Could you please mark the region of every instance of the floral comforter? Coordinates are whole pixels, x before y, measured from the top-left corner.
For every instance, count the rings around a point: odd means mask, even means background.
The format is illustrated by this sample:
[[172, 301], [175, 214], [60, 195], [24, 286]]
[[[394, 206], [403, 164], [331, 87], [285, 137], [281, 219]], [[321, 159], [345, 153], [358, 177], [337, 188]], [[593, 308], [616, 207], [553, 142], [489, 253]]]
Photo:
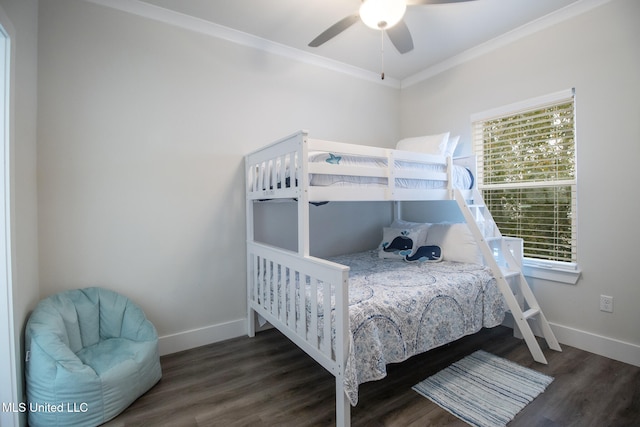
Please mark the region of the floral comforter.
[[489, 269], [480, 265], [449, 262], [430, 263], [380, 259], [376, 250], [330, 258], [335, 262], [350, 266], [349, 301], [351, 344], [345, 375], [345, 389], [351, 404], [355, 406], [358, 400], [358, 384], [386, 377], [386, 364], [407, 360], [410, 357], [476, 332], [483, 327], [495, 327], [503, 321], [505, 310], [503, 298]]

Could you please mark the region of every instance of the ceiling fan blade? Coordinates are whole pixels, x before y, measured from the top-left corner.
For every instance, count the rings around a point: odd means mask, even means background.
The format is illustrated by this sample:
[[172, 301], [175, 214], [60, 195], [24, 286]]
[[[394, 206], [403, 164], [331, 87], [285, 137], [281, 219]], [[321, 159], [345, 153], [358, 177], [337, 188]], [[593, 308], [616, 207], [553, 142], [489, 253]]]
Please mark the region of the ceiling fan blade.
[[407, 0], [406, 3], [408, 5], [421, 5], [440, 4], [455, 3], [462, 2], [475, 1], [473, 0]]
[[359, 20], [359, 14], [355, 14], [346, 17], [336, 23], [323, 32], [308, 44], [308, 46], [313, 47], [318, 47], [339, 34], [354, 24]]
[[398, 51], [402, 54], [409, 52], [413, 49], [413, 42], [411, 34], [403, 19], [394, 26], [386, 31], [389, 38]]

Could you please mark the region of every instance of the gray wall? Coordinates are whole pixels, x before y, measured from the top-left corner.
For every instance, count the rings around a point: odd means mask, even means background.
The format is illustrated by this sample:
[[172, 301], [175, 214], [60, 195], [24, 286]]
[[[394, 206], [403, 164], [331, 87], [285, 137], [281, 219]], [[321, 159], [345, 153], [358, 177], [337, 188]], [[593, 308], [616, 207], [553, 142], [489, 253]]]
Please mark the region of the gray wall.
[[[126, 293], [141, 304], [167, 343], [166, 352], [242, 333], [245, 305], [243, 154], [298, 129], [310, 129], [313, 137], [389, 147], [400, 137], [451, 130], [462, 135], [460, 153], [471, 152], [469, 116], [475, 112], [575, 86], [577, 92], [579, 185], [578, 246], [582, 278], [575, 286], [537, 280], [532, 285], [550, 321], [559, 329], [565, 342], [603, 354], [618, 340], [637, 354], [640, 292], [633, 267], [638, 228], [634, 226], [639, 204], [632, 177], [640, 156], [639, 90], [640, 54], [636, 46], [640, 35], [634, 21], [640, 6], [635, 0], [615, 0], [585, 14], [522, 39], [414, 85], [397, 90], [79, 0], [42, 0], [38, 17], [36, 0], [0, 0], [0, 4], [17, 28], [15, 143], [14, 152], [16, 282], [13, 295], [16, 332], [21, 335], [28, 312], [39, 298], [65, 289], [98, 284]], [[615, 297], [613, 314], [598, 311], [598, 296], [604, 293]], [[315, 249], [319, 255], [338, 251], [320, 232]], [[384, 222], [390, 213], [384, 206], [366, 219], [373, 224]], [[336, 205], [321, 222], [344, 217], [349, 212]]]
[[[471, 153], [470, 114], [534, 97], [576, 87], [578, 186], [578, 260], [583, 275], [575, 286], [540, 280], [533, 280], [534, 291], [548, 319], [557, 326], [559, 338], [571, 344], [614, 357], [620, 356], [609, 352], [620, 340], [629, 351], [625, 359], [640, 364], [640, 289], [635, 268], [640, 229], [636, 226], [640, 202], [638, 195], [636, 173], [640, 159], [640, 80], [640, 28], [636, 22], [640, 14], [640, 3], [635, 0], [616, 0], [519, 40], [402, 90], [402, 132], [404, 136], [451, 130], [462, 134], [460, 153]], [[614, 296], [614, 313], [599, 312], [600, 294]]]
[[378, 145], [392, 144], [399, 135], [399, 91], [390, 88], [109, 8], [79, 0], [40, 1], [39, 44], [38, 188], [41, 296], [67, 289], [98, 284], [124, 293], [139, 303], [165, 339], [160, 351], [171, 351], [243, 333], [246, 314], [244, 154], [300, 129], [310, 129], [312, 137]]

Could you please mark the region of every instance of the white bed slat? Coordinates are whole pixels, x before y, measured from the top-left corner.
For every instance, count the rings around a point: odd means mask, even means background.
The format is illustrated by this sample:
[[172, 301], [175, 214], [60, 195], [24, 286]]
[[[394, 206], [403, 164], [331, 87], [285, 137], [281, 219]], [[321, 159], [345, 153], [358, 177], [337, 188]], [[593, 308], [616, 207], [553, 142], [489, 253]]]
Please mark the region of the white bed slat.
[[[290, 153], [285, 153], [280, 160], [279, 167], [280, 165], [279, 173], [274, 175], [278, 175], [282, 178], [280, 178], [281, 188], [285, 188], [286, 186], [286, 180], [284, 179], [286, 172], [286, 168], [289, 161]], [[274, 185], [274, 189], [277, 185], [277, 179], [275, 184]], [[289, 182], [294, 182], [293, 179]], [[296, 163], [291, 163], [294, 164]]]
[[263, 164], [258, 164], [260, 165], [256, 165], [255, 172], [256, 170], [257, 178], [257, 185], [258, 185], [257, 189], [265, 188], [264, 187], [264, 172], [265, 168]]
[[[310, 292], [310, 321], [308, 329], [309, 333], [309, 337], [308, 338], [309, 342], [317, 348], [319, 347], [318, 328], [318, 282], [315, 278], [311, 281]], [[305, 310], [305, 319], [306, 317], [306, 308]]]
[[323, 282], [323, 301], [322, 305], [323, 309], [323, 334], [322, 349], [323, 353], [329, 357], [331, 357], [331, 311], [332, 307], [331, 302], [331, 283], [327, 282]]
[[289, 267], [284, 267], [286, 276], [284, 276], [289, 278], [288, 284], [289, 306], [288, 315], [286, 320], [286, 324], [291, 328], [296, 329], [296, 313], [297, 315], [296, 299], [291, 297], [291, 295], [295, 295], [295, 280], [291, 280], [291, 274], [294, 274]]
[[259, 293], [258, 296], [258, 302], [263, 305], [265, 304], [265, 281], [266, 275], [265, 271], [266, 267], [266, 261], [262, 257], [258, 257], [259, 262], [258, 266], [257, 279], [257, 285]]
[[272, 188], [277, 188], [277, 170], [279, 162], [278, 163], [279, 157], [277, 157], [277, 158], [269, 160], [267, 169], [266, 171], [269, 182], [269, 187]]
[[292, 308], [292, 310], [289, 314], [290, 319], [288, 325], [288, 326], [298, 334], [300, 333], [301, 329], [300, 321], [297, 316], [299, 315], [299, 301], [294, 298], [292, 300], [290, 297], [291, 295], [295, 295], [296, 289], [296, 279], [298, 272], [290, 268], [287, 268], [289, 276], [288, 277], [288, 291], [289, 303]]
[[253, 301], [257, 301], [259, 297], [259, 291], [258, 287], [259, 283], [258, 277], [259, 271], [259, 257], [253, 254], [252, 255], [251, 257], [253, 261], [253, 282], [251, 287], [253, 290], [251, 297]]
[[281, 291], [276, 293], [278, 301], [278, 306], [277, 310], [279, 319], [286, 323], [286, 309], [285, 305], [286, 297], [288, 289], [286, 289], [286, 282], [283, 281], [286, 276], [282, 275], [286, 272], [284, 267], [278, 263], [277, 270], [276, 268], [278, 278], [276, 288], [281, 288]]
[[266, 259], [266, 268], [265, 272], [266, 276], [265, 297], [265, 306], [268, 311], [271, 312], [272, 300], [272, 278], [273, 280], [272, 271], [272, 261]]
[[[303, 281], [306, 279], [302, 273], [296, 271], [296, 275], [294, 278], [294, 282], [300, 286], [299, 294], [300, 296], [298, 300], [297, 307], [298, 314], [299, 318], [298, 323], [298, 333], [306, 339], [304, 340], [308, 340], [307, 331], [309, 328], [307, 323], [306, 310], [306, 293], [304, 292]], [[294, 290], [294, 295], [296, 294], [297, 290]]]

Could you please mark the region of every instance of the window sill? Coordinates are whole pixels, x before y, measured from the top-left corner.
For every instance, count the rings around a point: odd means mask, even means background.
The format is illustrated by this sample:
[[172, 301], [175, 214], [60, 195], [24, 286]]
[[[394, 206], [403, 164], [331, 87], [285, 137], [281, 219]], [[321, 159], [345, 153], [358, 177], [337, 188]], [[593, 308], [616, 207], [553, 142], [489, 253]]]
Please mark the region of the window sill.
[[581, 271], [578, 266], [574, 264], [564, 263], [542, 262], [538, 260], [525, 259], [523, 263], [523, 274], [528, 277], [558, 282], [568, 284], [575, 285], [581, 275]]

